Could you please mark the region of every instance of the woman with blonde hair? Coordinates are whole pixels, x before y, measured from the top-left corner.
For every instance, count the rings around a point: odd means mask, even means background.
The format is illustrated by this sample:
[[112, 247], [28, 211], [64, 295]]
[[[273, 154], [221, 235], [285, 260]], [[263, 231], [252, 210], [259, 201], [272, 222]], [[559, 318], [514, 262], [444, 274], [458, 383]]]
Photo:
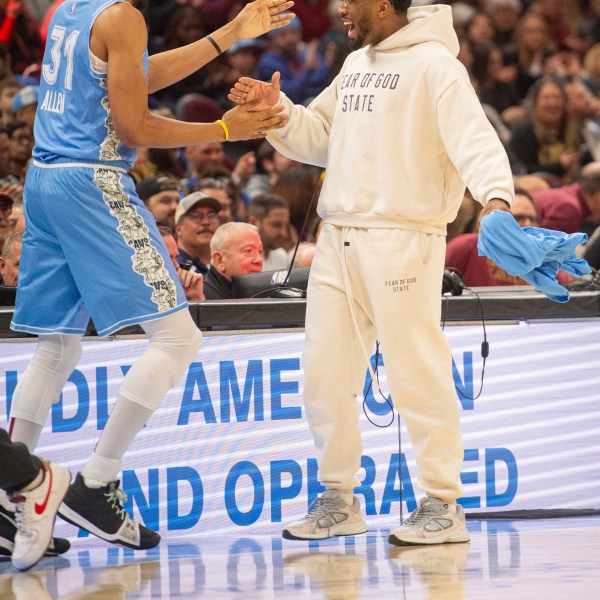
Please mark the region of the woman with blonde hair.
[[523, 165], [526, 173], [543, 173], [553, 175], [566, 183], [575, 177], [580, 165], [579, 151], [583, 141], [580, 129], [574, 121], [569, 117], [567, 92], [564, 85], [559, 81], [547, 77], [537, 81], [531, 89], [526, 100], [530, 119], [515, 126], [510, 144], [510, 148]]

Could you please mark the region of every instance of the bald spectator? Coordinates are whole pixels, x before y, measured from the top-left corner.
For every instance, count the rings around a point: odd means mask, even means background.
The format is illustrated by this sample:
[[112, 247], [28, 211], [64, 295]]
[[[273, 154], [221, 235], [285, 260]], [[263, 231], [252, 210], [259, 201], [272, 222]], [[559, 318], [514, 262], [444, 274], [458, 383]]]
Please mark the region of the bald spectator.
[[290, 214], [288, 202], [283, 198], [274, 194], [262, 194], [257, 196], [251, 201], [248, 211], [248, 222], [257, 226], [263, 245], [263, 267], [265, 271], [289, 268], [289, 256], [284, 246], [289, 234]]
[[159, 225], [158, 227], [166, 246], [171, 260], [176, 269], [185, 292], [187, 301], [196, 301], [205, 300], [203, 289], [203, 276], [199, 273], [192, 272], [181, 268], [177, 260], [179, 254], [179, 250], [171, 229], [167, 226], [163, 225]]
[[24, 121], [32, 130], [34, 125], [35, 117], [38, 105], [39, 93], [39, 86], [28, 85], [22, 88], [14, 95], [12, 106], [12, 111], [13, 119], [19, 121]]
[[180, 194], [177, 183], [174, 179], [167, 177], [150, 177], [141, 180], [136, 187], [137, 192], [140, 198], [144, 203], [146, 207], [153, 215], [156, 220], [169, 226], [174, 228], [175, 222], [175, 212], [180, 200]]
[[207, 300], [226, 299], [233, 298], [232, 287], [232, 276], [262, 272], [262, 244], [260, 235], [256, 226], [246, 223], [230, 222], [218, 227], [211, 241], [211, 262], [209, 270], [204, 279], [204, 292]]
[[206, 274], [211, 257], [210, 241], [219, 225], [219, 213], [222, 207], [219, 201], [200, 192], [193, 192], [180, 201], [175, 214], [175, 230], [179, 251], [178, 262], [183, 269]]
[[18, 281], [18, 276], [23, 234], [19, 233], [10, 236], [4, 244], [0, 258], [0, 276], [1, 278], [0, 285], [17, 287]]
[[541, 227], [554, 230], [562, 231], [569, 234], [581, 231], [593, 231], [595, 224], [600, 223], [600, 162], [592, 162], [582, 168], [578, 182], [556, 188], [551, 188], [534, 193], [533, 197], [539, 214]]

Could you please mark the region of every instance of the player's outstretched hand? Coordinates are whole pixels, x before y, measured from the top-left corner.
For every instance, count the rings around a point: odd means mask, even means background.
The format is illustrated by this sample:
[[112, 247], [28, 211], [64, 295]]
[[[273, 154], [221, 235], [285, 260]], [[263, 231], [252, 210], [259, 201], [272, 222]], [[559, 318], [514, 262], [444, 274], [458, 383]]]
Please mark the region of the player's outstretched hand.
[[229, 141], [261, 138], [265, 136], [268, 131], [283, 127], [287, 121], [288, 116], [283, 113], [284, 106], [271, 107], [265, 110], [260, 110], [256, 103], [249, 103], [230, 110], [223, 115], [222, 119], [225, 123], [229, 131]]
[[237, 32], [238, 39], [254, 38], [275, 29], [283, 27], [290, 23], [295, 14], [287, 12], [295, 3], [290, 0], [256, 0], [245, 5], [244, 7], [232, 22]]
[[278, 71], [273, 74], [271, 81], [267, 83], [247, 77], [241, 77], [231, 90], [227, 97], [233, 102], [240, 105], [251, 103], [255, 103], [257, 107], [253, 110], [264, 110], [272, 107], [279, 101], [280, 95], [280, 74]]

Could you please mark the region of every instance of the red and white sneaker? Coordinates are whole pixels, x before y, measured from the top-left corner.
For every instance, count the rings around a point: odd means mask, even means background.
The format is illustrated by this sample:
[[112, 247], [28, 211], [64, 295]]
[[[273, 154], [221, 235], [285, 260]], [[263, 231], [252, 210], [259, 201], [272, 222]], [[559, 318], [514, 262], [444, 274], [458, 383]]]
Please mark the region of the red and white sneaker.
[[69, 487], [71, 476], [69, 471], [65, 467], [40, 458], [43, 474], [43, 480], [38, 486], [32, 489], [15, 492], [9, 495], [10, 500], [14, 507], [17, 530], [15, 535], [11, 558], [13, 565], [20, 570], [26, 570], [35, 565], [45, 554], [51, 541], [55, 517], [59, 507]]

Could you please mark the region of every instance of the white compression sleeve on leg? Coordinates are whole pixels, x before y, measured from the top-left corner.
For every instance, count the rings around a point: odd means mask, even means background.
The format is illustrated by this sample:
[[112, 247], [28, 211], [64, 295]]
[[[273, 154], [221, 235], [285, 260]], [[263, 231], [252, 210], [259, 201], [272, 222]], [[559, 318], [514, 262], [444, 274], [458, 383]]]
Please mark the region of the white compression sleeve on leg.
[[[80, 335], [60, 334], [40, 335], [35, 352], [25, 372], [21, 377], [17, 385], [13, 396], [10, 415], [14, 422], [12, 433], [13, 441], [22, 441], [29, 447], [30, 451], [34, 448], [42, 428], [47, 418], [51, 405], [59, 399], [62, 390], [69, 376], [79, 361], [82, 352]], [[35, 424], [37, 428], [21, 426], [20, 420]]]
[[134, 437], [149, 419], [170, 388], [177, 383], [200, 349], [202, 335], [186, 310], [142, 325], [151, 340], [149, 346], [128, 372], [121, 386], [120, 393], [93, 454], [88, 461], [82, 473], [84, 477], [100, 482], [107, 483], [115, 480], [119, 470], [121, 459]]
[[149, 322], [141, 323], [150, 340], [148, 347], [128, 372], [120, 388], [120, 395], [151, 410], [155, 410], [169, 390], [178, 382], [200, 349], [202, 338], [201, 332], [197, 328], [188, 311], [180, 311], [171, 315]]

